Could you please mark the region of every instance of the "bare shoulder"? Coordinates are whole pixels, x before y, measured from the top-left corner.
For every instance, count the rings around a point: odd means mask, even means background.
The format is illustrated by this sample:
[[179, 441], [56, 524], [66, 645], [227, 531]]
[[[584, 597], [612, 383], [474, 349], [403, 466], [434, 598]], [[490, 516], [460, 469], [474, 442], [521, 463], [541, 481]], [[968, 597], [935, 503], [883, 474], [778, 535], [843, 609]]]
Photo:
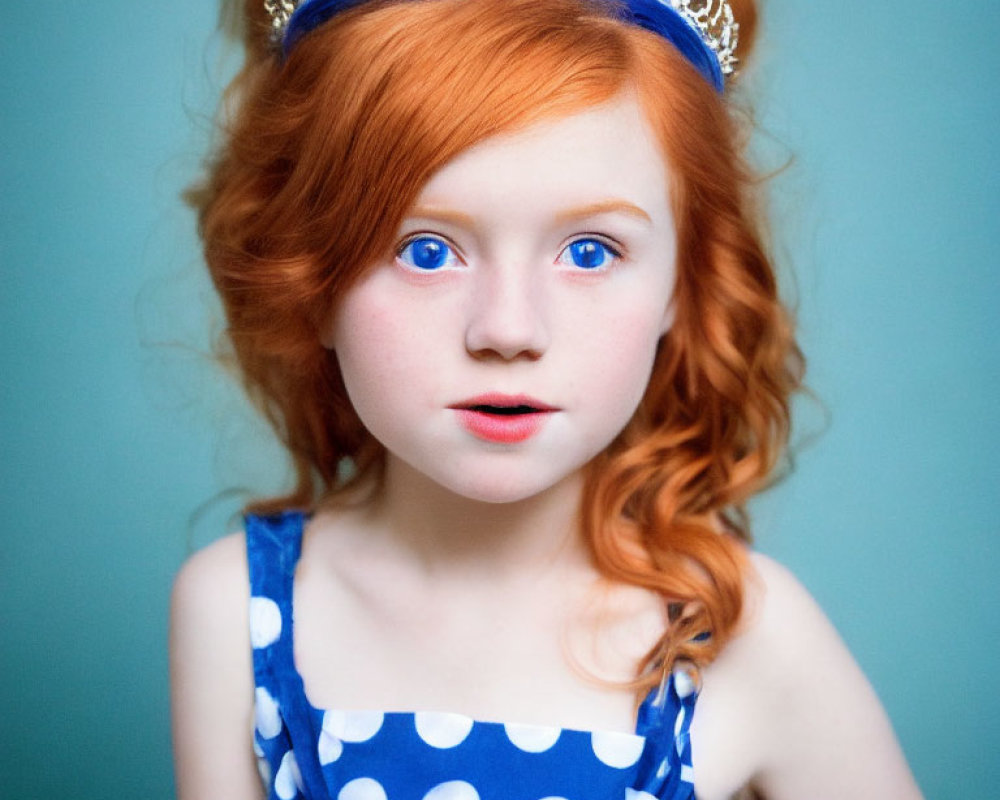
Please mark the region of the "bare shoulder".
[[196, 618], [209, 620], [219, 614], [232, 615], [240, 612], [245, 618], [249, 592], [245, 536], [240, 532], [223, 537], [190, 556], [178, 572], [174, 584], [171, 601], [172, 611], [182, 613], [197, 612]]
[[229, 666], [249, 664], [249, 636], [247, 620], [249, 597], [249, 584], [244, 534], [238, 533], [220, 539], [189, 557], [176, 576], [171, 597], [171, 650], [190, 658], [209, 655], [232, 662]]
[[855, 664], [835, 629], [809, 592], [788, 569], [773, 559], [760, 553], [751, 553], [753, 571], [746, 581], [746, 605], [738, 639], [742, 646], [761, 656], [758, 666], [765, 671], [768, 680], [778, 679], [786, 689], [797, 683], [810, 681], [807, 667], [811, 665], [821, 669], [839, 665], [842, 669]]
[[744, 618], [739, 632], [706, 672], [692, 735], [696, 780], [704, 776], [699, 797], [725, 797], [748, 783], [769, 800], [789, 798], [920, 798], [920, 794], [876, 694], [832, 624], [803, 585], [786, 568], [764, 555], [752, 554], [753, 573], [748, 577]]
[[809, 692], [823, 673], [834, 673], [841, 680], [857, 681], [860, 688], [867, 688], [867, 683], [836, 630], [811, 595], [790, 571], [773, 559], [758, 553], [751, 553], [752, 570], [746, 579], [743, 617], [736, 634], [717, 660], [706, 671], [706, 680], [721, 682], [740, 674], [742, 684], [759, 696], [793, 698], [797, 692]]
[[252, 666], [248, 627], [249, 584], [244, 534], [232, 534], [212, 544], [190, 557], [176, 576], [171, 599], [170, 650], [171, 702], [178, 797], [182, 799], [198, 797], [256, 797], [261, 791], [253, 760], [250, 738], [253, 690]]

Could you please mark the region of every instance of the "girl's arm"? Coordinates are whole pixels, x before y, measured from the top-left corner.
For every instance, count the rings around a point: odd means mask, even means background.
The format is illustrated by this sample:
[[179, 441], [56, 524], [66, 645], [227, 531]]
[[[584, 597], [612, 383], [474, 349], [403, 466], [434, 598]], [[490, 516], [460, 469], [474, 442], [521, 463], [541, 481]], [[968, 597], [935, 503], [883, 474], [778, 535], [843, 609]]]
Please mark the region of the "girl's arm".
[[752, 671], [757, 697], [745, 735], [760, 747], [758, 767], [753, 784], [769, 800], [832, 800], [872, 798], [882, 800], [915, 800], [921, 797], [887, 717], [869, 683], [831, 624], [808, 593], [788, 571], [766, 557], [754, 556], [754, 562], [761, 584], [749, 593], [756, 596], [746, 633], [731, 643]]
[[233, 535], [214, 543], [189, 559], [176, 578], [171, 601], [170, 664], [175, 770], [178, 800], [215, 800], [260, 798], [264, 796], [252, 753], [252, 708], [253, 688], [251, 654], [247, 621], [249, 594], [244, 539], [242, 535]]

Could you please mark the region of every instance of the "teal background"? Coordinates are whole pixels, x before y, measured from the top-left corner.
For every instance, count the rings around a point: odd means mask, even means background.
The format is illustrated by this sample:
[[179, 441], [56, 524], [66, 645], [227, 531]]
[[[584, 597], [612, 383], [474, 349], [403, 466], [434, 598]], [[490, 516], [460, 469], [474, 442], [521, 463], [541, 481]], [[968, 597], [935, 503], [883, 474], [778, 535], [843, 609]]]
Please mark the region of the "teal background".
[[[232, 528], [242, 486], [273, 487], [279, 460], [228, 380], [205, 356], [220, 321], [178, 193], [196, 174], [226, 63], [214, 31], [215, 4], [194, 0], [160, 3], [40, 0], [5, 7], [0, 87], [0, 491], [6, 515], [0, 552], [2, 796], [6, 798], [166, 798], [172, 796], [166, 661], [167, 602], [171, 577], [187, 551]], [[928, 798], [989, 798], [1000, 784], [1000, 706], [995, 675], [1000, 629], [998, 520], [1000, 351], [995, 313], [1000, 303], [1000, 165], [997, 153], [1000, 14], [993, 3], [847, 0], [838, 3], [769, 0], [755, 66], [763, 151], [771, 165], [793, 158], [772, 184], [783, 261], [794, 265], [810, 385], [824, 404], [799, 403], [800, 437], [804, 442], [792, 477], [755, 506], [759, 547], [790, 565], [826, 608], [878, 690]]]

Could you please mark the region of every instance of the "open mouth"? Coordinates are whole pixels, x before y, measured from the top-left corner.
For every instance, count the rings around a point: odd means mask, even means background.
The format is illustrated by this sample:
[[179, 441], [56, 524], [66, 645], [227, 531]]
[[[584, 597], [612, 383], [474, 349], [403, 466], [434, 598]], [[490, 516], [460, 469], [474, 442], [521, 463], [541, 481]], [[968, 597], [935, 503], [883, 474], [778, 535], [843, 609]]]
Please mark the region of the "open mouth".
[[485, 441], [503, 444], [516, 444], [528, 440], [539, 432], [547, 420], [557, 409], [526, 396], [494, 395], [475, 398], [451, 407], [457, 412], [460, 423], [467, 431], [477, 438]]
[[478, 404], [469, 407], [469, 409], [476, 412], [501, 416], [515, 416], [527, 414], [540, 413], [547, 410], [528, 405], [503, 406], [493, 405]]

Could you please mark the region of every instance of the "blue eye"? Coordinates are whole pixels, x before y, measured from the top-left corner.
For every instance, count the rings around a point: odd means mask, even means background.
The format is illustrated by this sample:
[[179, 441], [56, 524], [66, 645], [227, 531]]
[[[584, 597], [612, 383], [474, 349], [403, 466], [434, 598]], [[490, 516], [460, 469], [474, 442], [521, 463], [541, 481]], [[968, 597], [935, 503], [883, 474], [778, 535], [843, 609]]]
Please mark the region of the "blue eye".
[[583, 238], [570, 243], [562, 252], [558, 258], [561, 263], [572, 265], [585, 270], [596, 270], [610, 266], [621, 254], [599, 240], [592, 238]]
[[399, 252], [397, 258], [408, 266], [421, 271], [434, 271], [446, 267], [453, 266], [459, 259], [452, 248], [443, 240], [437, 237], [424, 235], [410, 240]]

